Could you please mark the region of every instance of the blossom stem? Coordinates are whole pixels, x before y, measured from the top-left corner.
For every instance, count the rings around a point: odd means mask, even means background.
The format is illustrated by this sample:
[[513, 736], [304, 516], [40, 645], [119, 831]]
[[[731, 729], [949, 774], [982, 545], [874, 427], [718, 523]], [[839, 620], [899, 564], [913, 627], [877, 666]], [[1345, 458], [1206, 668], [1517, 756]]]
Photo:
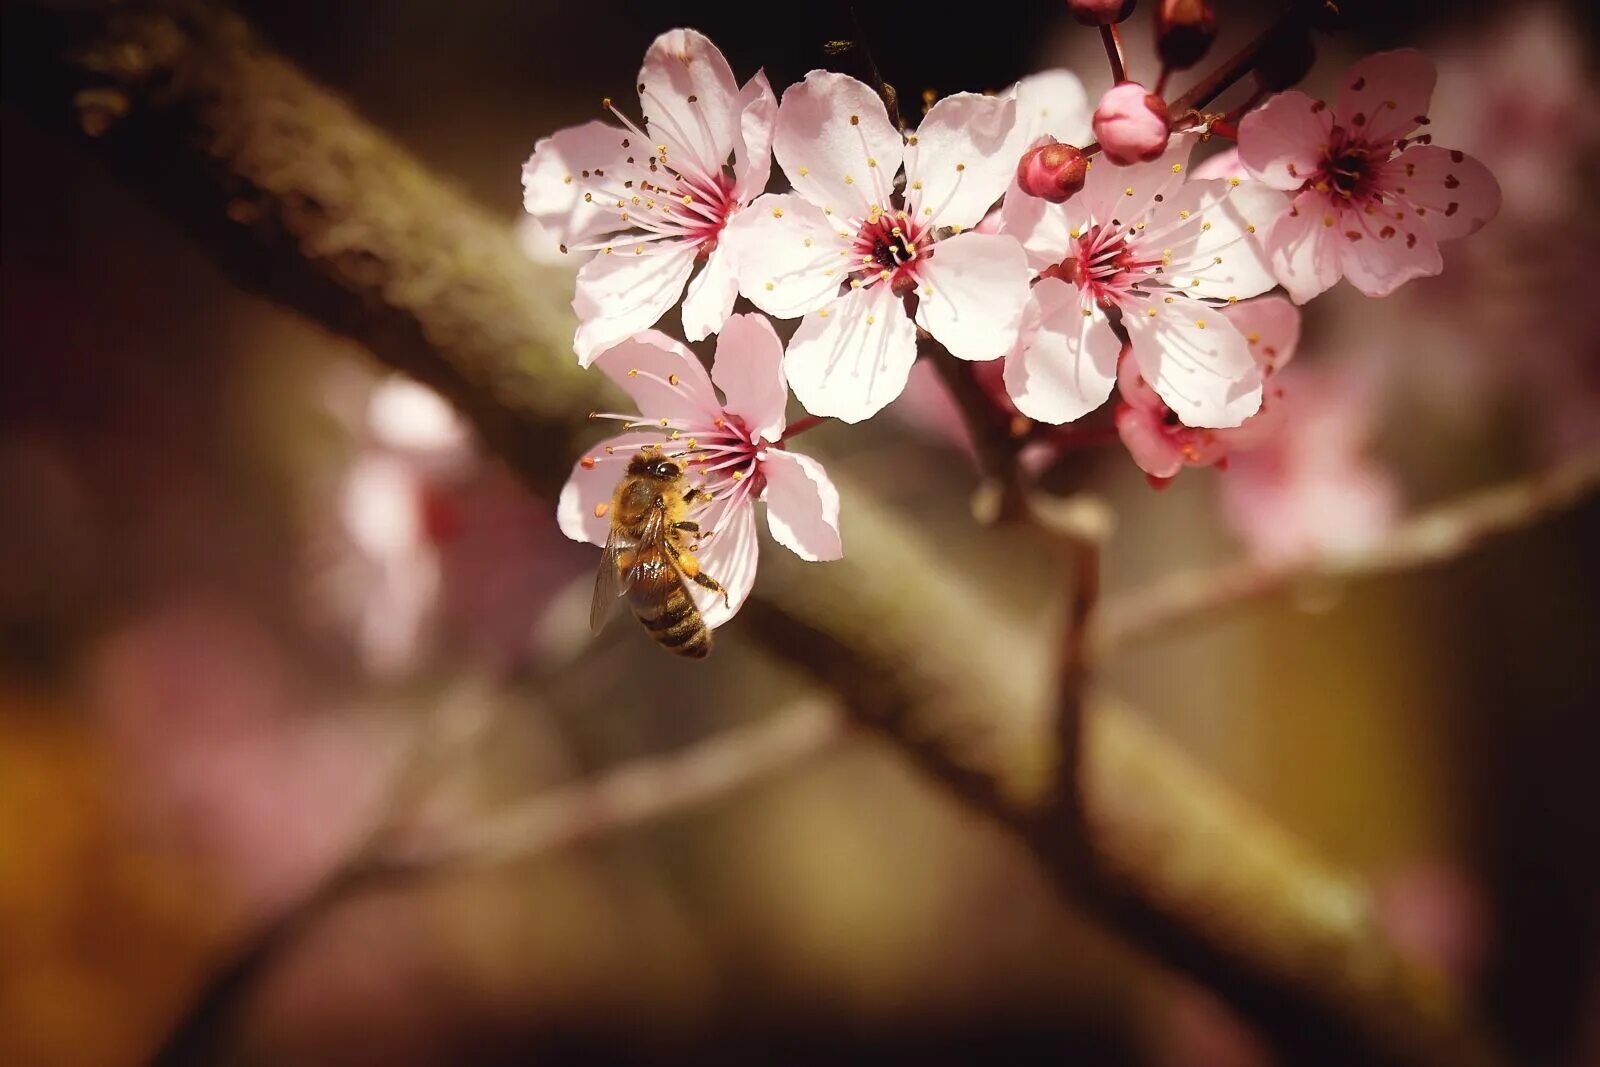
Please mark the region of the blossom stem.
[[1100, 25], [1100, 34], [1110, 66], [1113, 82], [1120, 83], [1127, 80], [1125, 56], [1120, 34], [1115, 23]]
[[1315, 0], [1302, 0], [1290, 4], [1272, 24], [1225, 63], [1187, 91], [1170, 105], [1169, 111], [1176, 121], [1188, 112], [1202, 109], [1254, 69], [1266, 49], [1276, 42], [1285, 25], [1291, 21], [1302, 17], [1300, 8], [1308, 6]]
[[981, 520], [989, 522], [1013, 522], [1027, 517], [1027, 506], [1023, 493], [1017, 461], [1020, 441], [1011, 434], [1010, 422], [989, 398], [973, 374], [972, 364], [957, 358], [931, 337], [920, 337], [919, 353], [933, 364], [955, 400], [978, 456], [985, 481], [973, 509]]
[[826, 416], [807, 415], [792, 423], [786, 428], [781, 437], [780, 441], [786, 441], [819, 425], [828, 420]]

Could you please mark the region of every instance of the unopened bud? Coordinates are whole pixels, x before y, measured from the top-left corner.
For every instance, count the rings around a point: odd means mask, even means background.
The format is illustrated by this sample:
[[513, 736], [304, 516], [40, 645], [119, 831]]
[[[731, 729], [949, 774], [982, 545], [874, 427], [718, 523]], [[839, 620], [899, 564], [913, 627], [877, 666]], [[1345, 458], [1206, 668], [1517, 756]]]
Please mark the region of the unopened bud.
[[1283, 91], [1299, 83], [1307, 74], [1315, 61], [1315, 49], [1307, 27], [1296, 21], [1291, 21], [1283, 26], [1262, 49], [1255, 70], [1255, 79], [1261, 88], [1270, 92]]
[[1104, 154], [1112, 163], [1123, 166], [1156, 159], [1165, 151], [1169, 136], [1168, 112], [1163, 100], [1137, 83], [1121, 82], [1110, 89], [1102, 98], [1093, 116], [1093, 130]]
[[1217, 23], [1214, 9], [1209, 0], [1161, 0], [1156, 17], [1156, 30], [1157, 52], [1167, 69], [1180, 70], [1196, 65], [1209, 49], [1217, 34]]
[[1019, 188], [1025, 193], [1053, 203], [1063, 203], [1083, 187], [1087, 172], [1087, 162], [1080, 150], [1072, 146], [1053, 142], [1038, 145], [1025, 153], [1017, 165], [1016, 176]]
[[1130, 16], [1135, 6], [1135, 0], [1067, 0], [1066, 5], [1071, 16], [1082, 25], [1103, 25], [1121, 22]]

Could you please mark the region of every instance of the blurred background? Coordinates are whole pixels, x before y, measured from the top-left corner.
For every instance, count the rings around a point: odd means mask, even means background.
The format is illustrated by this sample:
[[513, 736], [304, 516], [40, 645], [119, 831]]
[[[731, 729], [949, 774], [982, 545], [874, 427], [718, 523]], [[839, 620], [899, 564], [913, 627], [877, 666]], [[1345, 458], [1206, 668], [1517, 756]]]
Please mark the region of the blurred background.
[[[223, 1062], [247, 1064], [667, 1063], [952, 1063], [1030, 1053], [1076, 1064], [1259, 1067], [1274, 1057], [1217, 999], [1130, 951], [1061, 902], [1024, 852], [872, 738], [848, 733], [712, 802], [485, 871], [442, 870], [307, 900], [402, 800], [422, 827], [467, 823], [519, 800], [804, 707], [804, 686], [727, 627], [706, 664], [672, 662], [621, 621], [591, 641], [585, 619], [598, 551], [561, 538], [549, 502], [526, 493], [436, 396], [303, 318], [243, 292], [153, 206], [117, 184], [79, 143], [40, 126], [10, 86], [3, 106], [0, 427], [0, 1060], [24, 1065], [145, 1063], [244, 946], [287, 914], [301, 915], [226, 1019]], [[1141, 647], [1105, 666], [1103, 679], [1217, 777], [1374, 887], [1382, 923], [1407, 954], [1461, 982], [1523, 1064], [1600, 1064], [1600, 506], [1583, 508], [1438, 570], [1275, 603]], [[1446, 273], [1373, 302], [1342, 286], [1310, 308], [1290, 382], [1301, 414], [1283, 438], [1223, 470], [1190, 470], [1156, 493], [1117, 444], [1068, 457], [1050, 478], [1108, 496], [1120, 516], [1105, 585], [1125, 590], [1183, 566], [1371, 542], [1411, 509], [1543, 467], [1600, 442], [1600, 319], [1583, 287], [1600, 235], [1593, 199], [1600, 149], [1592, 7], [1578, 3], [1385, 4], [1324, 44], [1310, 89], [1326, 90], [1351, 58], [1380, 47], [1417, 43], [1440, 63], [1432, 131], [1488, 163], [1505, 188], [1502, 215], [1477, 237], [1445, 246]], [[550, 255], [520, 220], [519, 166], [538, 137], [596, 116], [601, 96], [625, 97], [646, 45], [661, 30], [692, 24], [720, 44], [741, 81], [763, 66], [779, 90], [823, 62], [822, 42], [852, 33], [843, 5], [473, 3], [254, 1], [241, 5], [271, 42]], [[922, 522], [1020, 618], [1050, 613], [1048, 567], [969, 519], [975, 473], [931, 375], [870, 426], [818, 428], [805, 447]], [[1029, 71], [1068, 66], [1095, 96], [1109, 84], [1097, 38], [1050, 4], [992, 0], [963, 13], [936, 5], [858, 5], [861, 28], [900, 95], [1004, 87]], [[1271, 7], [1223, 1], [1220, 57], [1254, 34]], [[1144, 11], [1128, 27], [1136, 71], [1152, 70]]]

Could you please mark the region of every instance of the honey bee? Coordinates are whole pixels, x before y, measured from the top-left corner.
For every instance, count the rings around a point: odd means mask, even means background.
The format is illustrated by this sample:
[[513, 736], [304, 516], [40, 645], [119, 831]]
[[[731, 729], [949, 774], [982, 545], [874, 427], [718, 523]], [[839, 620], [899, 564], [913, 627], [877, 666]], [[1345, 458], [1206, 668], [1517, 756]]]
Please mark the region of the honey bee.
[[635, 454], [606, 509], [610, 517], [610, 530], [599, 567], [591, 609], [591, 628], [600, 631], [616, 598], [625, 595], [633, 612], [656, 641], [675, 654], [697, 659], [705, 657], [711, 649], [712, 637], [685, 583], [690, 582], [720, 594], [726, 604], [729, 596], [721, 584], [701, 570], [685, 535], [699, 535], [698, 523], [686, 519], [690, 503], [709, 496], [703, 490], [688, 486], [682, 465], [651, 448]]

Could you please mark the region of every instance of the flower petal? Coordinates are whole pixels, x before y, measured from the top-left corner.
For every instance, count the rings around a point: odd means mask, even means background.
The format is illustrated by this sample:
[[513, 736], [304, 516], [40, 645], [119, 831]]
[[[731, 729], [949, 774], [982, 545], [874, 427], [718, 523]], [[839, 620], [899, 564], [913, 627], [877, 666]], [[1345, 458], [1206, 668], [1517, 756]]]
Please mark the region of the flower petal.
[[819, 561], [839, 559], [843, 553], [839, 529], [840, 498], [836, 488], [819, 462], [808, 456], [777, 449], [768, 449], [762, 461], [762, 470], [767, 483], [762, 497], [766, 501], [768, 525], [774, 539], [804, 560]]
[[758, 560], [758, 543], [752, 498], [746, 497], [721, 523], [719, 529], [696, 554], [701, 570], [721, 584], [728, 594], [727, 607], [720, 594], [691, 583], [688, 588], [708, 627], [715, 629], [733, 617], [747, 600], [755, 582]]
[[784, 347], [770, 321], [760, 314], [739, 314], [728, 319], [718, 339], [711, 377], [722, 392], [724, 410], [740, 419], [751, 434], [761, 441], [778, 442], [784, 431], [788, 388], [783, 369]]
[[772, 147], [778, 104], [764, 71], [758, 71], [746, 84], [739, 96], [740, 117], [739, 136], [735, 143], [733, 168], [736, 180], [734, 194], [739, 202], [748, 203], [763, 192], [770, 176]]
[[1151, 300], [1144, 309], [1127, 308], [1123, 320], [1129, 335], [1133, 356], [1144, 379], [1187, 426], [1212, 428], [1237, 426], [1260, 408], [1263, 384], [1245, 337], [1214, 308], [1182, 297], [1170, 304]]
[[1240, 333], [1244, 335], [1258, 366], [1267, 374], [1275, 373], [1291, 360], [1297, 348], [1301, 326], [1301, 315], [1297, 306], [1287, 298], [1277, 295], [1268, 295], [1224, 308], [1222, 312]]
[[872, 202], [887, 207], [903, 149], [902, 137], [889, 122], [882, 102], [870, 87], [849, 76], [822, 71], [811, 71], [802, 82], [786, 90], [779, 108], [773, 149], [794, 190], [819, 207], [830, 208], [842, 217], [865, 217]]
[[1025, 147], [1040, 137], [1048, 135], [1063, 143], [1079, 146], [1086, 145], [1092, 137], [1091, 124], [1092, 110], [1082, 83], [1077, 76], [1068, 71], [1059, 69], [1042, 72], [1022, 78], [1012, 87], [1017, 104], [1016, 118], [1019, 143]]
[[1039, 421], [1054, 424], [1068, 423], [1098, 408], [1107, 398], [1116, 379], [1118, 356], [1121, 346], [1103, 312], [1091, 301], [1085, 301], [1076, 287], [1053, 277], [1040, 281], [1031, 294], [1041, 317], [1033, 337], [1007, 358], [1004, 378], [1007, 391], [1021, 413]]
[[1072, 243], [1071, 230], [1081, 230], [1088, 225], [1089, 215], [1082, 193], [1060, 205], [1052, 204], [1040, 198], [1014, 192], [1007, 195], [1000, 210], [1000, 233], [1014, 237], [1022, 244], [1031, 271], [1036, 274], [1062, 261]]
[[791, 388], [809, 413], [855, 423], [870, 417], [900, 395], [916, 355], [916, 329], [888, 285], [883, 284], [851, 290], [823, 309], [806, 316], [790, 340], [784, 366]]
[[1264, 230], [1289, 206], [1284, 194], [1260, 182], [1246, 181], [1234, 186], [1233, 179], [1191, 180], [1173, 191], [1149, 219], [1152, 245], [1159, 239], [1169, 263], [1164, 278], [1191, 296], [1229, 300], [1253, 297], [1278, 284], [1255, 234]]
[[610, 529], [609, 504], [632, 456], [646, 444], [660, 444], [659, 436], [633, 433], [618, 436], [597, 443], [575, 462], [569, 478], [562, 488], [557, 505], [558, 524], [563, 533], [572, 540], [603, 546], [606, 542]]
[[1245, 115], [1239, 124], [1238, 151], [1240, 161], [1250, 176], [1275, 188], [1287, 191], [1298, 189], [1319, 170], [1332, 131], [1332, 116], [1324, 104], [1297, 90], [1277, 93], [1260, 108]]
[[680, 171], [691, 165], [699, 176], [717, 176], [741, 135], [740, 93], [729, 64], [713, 43], [701, 33], [687, 29], [675, 29], [658, 36], [647, 51], [637, 79], [647, 131], [655, 143], [667, 145], [666, 160]]
[[1386, 297], [1411, 279], [1438, 275], [1444, 267], [1436, 239], [1420, 218], [1398, 210], [1388, 213], [1381, 209], [1373, 213], [1344, 211], [1335, 222], [1333, 239], [1342, 273], [1358, 290], [1371, 297]]
[[1501, 203], [1501, 190], [1492, 173], [1478, 160], [1462, 152], [1431, 146], [1411, 146], [1386, 164], [1386, 184], [1397, 189], [1406, 200], [1424, 210], [1423, 222], [1438, 240], [1462, 237], [1475, 232], [1498, 213]]
[[937, 243], [919, 275], [917, 322], [959, 358], [979, 361], [999, 358], [1015, 348], [1024, 310], [1028, 300], [1030, 273], [1025, 255], [1019, 243], [1010, 236], [964, 233]]
[[1274, 273], [1296, 303], [1303, 304], [1325, 291], [1338, 281], [1341, 274], [1339, 253], [1333, 229], [1324, 220], [1334, 217], [1325, 195], [1308, 190], [1296, 196], [1290, 209], [1279, 216], [1265, 232], [1263, 244]]
[[686, 338], [690, 341], [699, 341], [720, 330], [730, 314], [738, 292], [738, 280], [734, 270], [734, 254], [720, 244], [711, 251], [699, 272], [688, 285], [681, 311], [682, 322]]
[[735, 215], [723, 232], [721, 243], [733, 254], [740, 291], [764, 312], [782, 318], [798, 317], [821, 307], [836, 297], [844, 277], [840, 252], [844, 245], [834, 224], [814, 205], [796, 194], [766, 194]]
[[1138, 407], [1125, 403], [1118, 406], [1114, 419], [1119, 436], [1136, 464], [1151, 477], [1163, 479], [1175, 477], [1184, 467], [1184, 457], [1180, 447], [1173, 437], [1164, 432], [1163, 411]]
[[574, 245], [624, 227], [616, 212], [602, 205], [599, 197], [586, 201], [583, 195], [593, 187], [585, 179], [585, 173], [624, 165], [628, 150], [623, 147], [626, 131], [597, 120], [560, 131], [537, 142], [533, 154], [522, 166], [523, 206], [559, 244]]
[[589, 366], [600, 352], [644, 329], [652, 327], [679, 298], [696, 259], [696, 245], [689, 241], [660, 242], [650, 245], [621, 246], [610, 254], [595, 255], [578, 273], [572, 306], [580, 321], [573, 342], [581, 366]]
[[1243, 180], [1249, 178], [1249, 174], [1241, 161], [1237, 145], [1210, 156], [1189, 171], [1190, 180], [1203, 180], [1237, 178]]
[[1166, 153], [1151, 162], [1118, 166], [1098, 157], [1091, 159], [1084, 188], [1064, 205], [1070, 208], [1075, 204], [1097, 223], [1108, 224], [1114, 219], [1127, 226], [1151, 214], [1183, 182], [1188, 160], [1197, 138], [1190, 134], [1176, 134], [1170, 139]]
[[1006, 190], [1015, 173], [1017, 160], [1026, 145], [1017, 140], [1016, 100], [1006, 97], [988, 97], [973, 93], [959, 93], [940, 99], [928, 113], [909, 142], [905, 160], [908, 207], [919, 221], [966, 229], [976, 225]]
[[644, 420], [683, 419], [709, 423], [721, 414], [722, 408], [716, 397], [710, 378], [694, 353], [683, 344], [659, 331], [647, 329], [603, 352], [596, 361], [599, 368], [610, 380], [630, 396]]
[[1352, 66], [1345, 74], [1335, 110], [1338, 123], [1355, 136], [1377, 145], [1403, 137], [1425, 121], [1436, 79], [1435, 65], [1422, 53], [1414, 49], [1401, 49], [1367, 56]]

